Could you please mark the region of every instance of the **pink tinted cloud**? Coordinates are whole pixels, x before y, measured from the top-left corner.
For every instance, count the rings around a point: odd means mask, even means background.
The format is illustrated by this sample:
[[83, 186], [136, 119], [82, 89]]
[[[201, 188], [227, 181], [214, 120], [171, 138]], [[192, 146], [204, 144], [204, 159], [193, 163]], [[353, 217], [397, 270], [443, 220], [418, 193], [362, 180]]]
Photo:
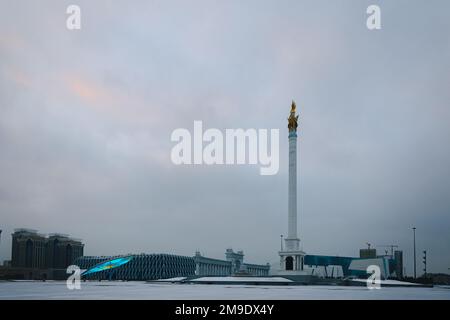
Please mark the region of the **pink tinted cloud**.
[[6, 71], [7, 73], [7, 77], [15, 84], [19, 86], [26, 87], [30, 87], [32, 84], [32, 78], [25, 72], [19, 69], [14, 68], [10, 68]]
[[69, 93], [79, 99], [83, 106], [90, 107], [103, 116], [111, 117], [129, 122], [153, 124], [158, 123], [163, 116], [163, 112], [162, 107], [153, 103], [145, 101], [139, 92], [135, 92], [131, 93], [127, 88], [109, 86], [102, 82], [93, 80], [85, 76], [64, 75], [64, 80], [65, 86]]
[[23, 39], [19, 36], [17, 34], [11, 33], [1, 32], [0, 35], [0, 48], [4, 51], [14, 51], [23, 50], [25, 47], [25, 43]]

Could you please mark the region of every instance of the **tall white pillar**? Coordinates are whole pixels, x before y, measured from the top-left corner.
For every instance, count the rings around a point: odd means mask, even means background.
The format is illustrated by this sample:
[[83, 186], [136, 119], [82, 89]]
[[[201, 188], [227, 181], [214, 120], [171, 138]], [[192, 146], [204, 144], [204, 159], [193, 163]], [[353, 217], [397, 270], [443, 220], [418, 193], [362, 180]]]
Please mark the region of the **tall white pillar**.
[[296, 109], [295, 103], [293, 102], [288, 124], [289, 132], [289, 166], [288, 189], [288, 235], [285, 240], [286, 246], [286, 251], [299, 251], [299, 241], [297, 234], [297, 122], [298, 116], [295, 115]]
[[296, 132], [291, 132], [289, 135], [289, 182], [288, 205], [288, 239], [297, 239], [297, 178], [296, 180], [297, 172], [297, 161], [296, 157], [297, 153], [297, 136]]
[[297, 138], [298, 116], [296, 113], [296, 106], [293, 100], [288, 121], [289, 136], [288, 134], [289, 145], [288, 196], [288, 233], [285, 239], [285, 247], [279, 252], [280, 258], [280, 269], [279, 274], [283, 275], [287, 274], [292, 275], [298, 275], [303, 274], [302, 260], [305, 253], [300, 250], [300, 240], [297, 233]]

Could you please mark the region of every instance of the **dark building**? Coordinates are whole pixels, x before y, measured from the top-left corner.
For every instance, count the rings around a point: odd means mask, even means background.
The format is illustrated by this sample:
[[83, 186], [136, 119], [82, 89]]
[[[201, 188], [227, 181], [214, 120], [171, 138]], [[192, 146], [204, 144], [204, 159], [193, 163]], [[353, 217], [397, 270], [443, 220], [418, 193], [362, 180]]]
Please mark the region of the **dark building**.
[[403, 252], [398, 250], [394, 252], [394, 259], [396, 263], [395, 265], [395, 269], [396, 275], [398, 279], [402, 279], [403, 277]]
[[360, 258], [365, 259], [372, 259], [377, 258], [377, 256], [376, 249], [372, 249], [368, 248], [370, 249], [360, 249]]
[[20, 228], [22, 229], [15, 229], [12, 235], [12, 245], [11, 262], [10, 266], [2, 269], [3, 277], [7, 278], [24, 279], [47, 279], [66, 278], [66, 268], [73, 263], [75, 259], [83, 255], [84, 244], [80, 240], [71, 238], [69, 236], [61, 234], [51, 234], [48, 236], [38, 233], [36, 230]]
[[80, 240], [71, 238], [67, 235], [59, 234], [55, 233], [48, 236], [46, 243], [46, 267], [49, 268], [60, 269], [64, 269], [68, 267], [66, 266], [72, 265], [76, 258], [83, 256], [83, 245]]
[[39, 269], [45, 267], [45, 253], [46, 239], [45, 235], [39, 234], [36, 230], [28, 229], [16, 229], [12, 236], [12, 252], [11, 263], [12, 267], [21, 268], [34, 268]]

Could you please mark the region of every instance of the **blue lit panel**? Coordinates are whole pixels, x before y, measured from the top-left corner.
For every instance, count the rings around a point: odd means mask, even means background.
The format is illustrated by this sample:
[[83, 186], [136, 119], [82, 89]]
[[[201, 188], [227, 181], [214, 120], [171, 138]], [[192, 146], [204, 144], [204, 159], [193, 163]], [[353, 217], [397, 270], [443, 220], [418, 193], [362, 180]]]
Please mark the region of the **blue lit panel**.
[[107, 270], [113, 269], [121, 266], [127, 263], [132, 260], [133, 256], [129, 256], [127, 257], [123, 257], [117, 258], [104, 262], [101, 263], [87, 270], [81, 274], [82, 276]]

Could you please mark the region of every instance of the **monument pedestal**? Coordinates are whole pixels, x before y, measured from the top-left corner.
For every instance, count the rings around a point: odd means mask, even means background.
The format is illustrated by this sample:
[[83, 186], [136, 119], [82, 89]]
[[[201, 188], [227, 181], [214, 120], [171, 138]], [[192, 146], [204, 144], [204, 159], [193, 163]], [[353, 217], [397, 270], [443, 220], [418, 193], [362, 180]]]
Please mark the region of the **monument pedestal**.
[[280, 269], [278, 274], [282, 275], [304, 274], [304, 260], [305, 252], [299, 250], [297, 251], [279, 251], [280, 261]]

